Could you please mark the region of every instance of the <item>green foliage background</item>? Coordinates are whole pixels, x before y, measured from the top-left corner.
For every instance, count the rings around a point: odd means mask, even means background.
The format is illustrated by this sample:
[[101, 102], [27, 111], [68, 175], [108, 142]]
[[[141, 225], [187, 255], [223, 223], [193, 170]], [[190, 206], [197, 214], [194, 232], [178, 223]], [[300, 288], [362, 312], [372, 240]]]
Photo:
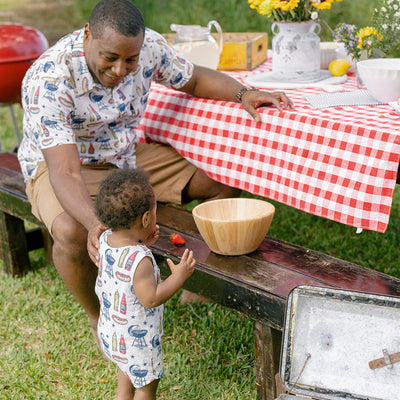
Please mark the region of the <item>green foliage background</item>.
[[[143, 12], [146, 25], [151, 28], [163, 33], [170, 32], [170, 23], [185, 24], [198, 24], [204, 26], [211, 20], [217, 20], [225, 32], [270, 32], [270, 21], [265, 17], [260, 15], [249, 7], [247, 0], [167, 0], [136, 0], [132, 2]], [[333, 29], [340, 22], [354, 23], [358, 26], [363, 26], [370, 17], [377, 2], [376, 0], [344, 0], [340, 2], [335, 2], [331, 9], [320, 12], [320, 16], [323, 20], [321, 38], [325, 40], [330, 40], [331, 36], [328, 24]], [[97, 3], [97, 0], [75, 0], [75, 8], [79, 12], [82, 22], [87, 19], [93, 6]]]

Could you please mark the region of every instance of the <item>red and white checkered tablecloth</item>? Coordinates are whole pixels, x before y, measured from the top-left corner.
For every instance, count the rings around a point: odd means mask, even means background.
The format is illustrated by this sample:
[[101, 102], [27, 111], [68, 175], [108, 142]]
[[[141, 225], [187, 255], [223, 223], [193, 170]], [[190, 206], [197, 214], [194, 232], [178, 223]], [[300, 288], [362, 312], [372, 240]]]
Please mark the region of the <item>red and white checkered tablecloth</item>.
[[[321, 109], [314, 109], [302, 96], [307, 93], [324, 93], [321, 89], [286, 90], [287, 95], [293, 100], [297, 109], [279, 112], [275, 107], [259, 108], [263, 121], [257, 124], [242, 108], [240, 104], [195, 98], [153, 83], [149, 97], [146, 115], [137, 130], [140, 137], [168, 144], [215, 180], [288, 205], [304, 211], [352, 226], [385, 233], [389, 219], [400, 156], [400, 116], [390, 105], [370, 106], [350, 106]], [[228, 73], [240, 80], [251, 74], [271, 69], [270, 60], [253, 71]], [[357, 89], [355, 75], [350, 75], [344, 86], [345, 92]]]

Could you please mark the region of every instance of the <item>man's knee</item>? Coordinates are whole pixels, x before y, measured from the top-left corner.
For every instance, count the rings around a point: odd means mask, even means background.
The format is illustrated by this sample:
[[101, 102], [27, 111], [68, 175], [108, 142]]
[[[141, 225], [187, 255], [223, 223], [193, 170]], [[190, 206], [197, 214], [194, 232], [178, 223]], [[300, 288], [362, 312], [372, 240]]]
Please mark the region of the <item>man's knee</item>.
[[68, 247], [72, 246], [76, 246], [81, 247], [86, 249], [87, 241], [87, 230], [79, 223], [67, 214], [63, 213], [56, 217], [53, 223], [52, 228], [52, 232], [55, 246], [60, 245]]
[[219, 191], [219, 195], [218, 198], [230, 198], [239, 197], [241, 193], [241, 190], [236, 188], [225, 185], [222, 185], [222, 186]]
[[212, 179], [203, 172], [202, 170], [198, 169], [183, 191], [183, 199], [187, 201], [195, 199], [202, 199], [207, 200], [212, 199], [229, 198], [236, 197], [240, 196], [241, 190], [236, 188], [225, 185]]

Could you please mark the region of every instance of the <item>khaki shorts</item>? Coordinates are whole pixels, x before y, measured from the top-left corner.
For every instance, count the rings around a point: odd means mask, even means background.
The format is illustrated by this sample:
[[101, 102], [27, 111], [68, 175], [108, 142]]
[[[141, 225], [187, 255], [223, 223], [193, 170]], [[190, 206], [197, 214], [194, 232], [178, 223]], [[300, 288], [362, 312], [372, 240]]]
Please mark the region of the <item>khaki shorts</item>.
[[[150, 181], [156, 193], [158, 201], [178, 204], [182, 204], [182, 191], [195, 173], [197, 168], [191, 164], [176, 152], [172, 147], [154, 143], [147, 144], [139, 143], [136, 146], [137, 166], [142, 168], [148, 171], [150, 175]], [[45, 224], [50, 233], [54, 219], [64, 211], [61, 205], [55, 195], [49, 180], [47, 165], [45, 162], [40, 162], [38, 168], [35, 178], [28, 180], [26, 187], [26, 192], [32, 207], [32, 213]], [[84, 165], [81, 169], [83, 179], [92, 198], [95, 199], [98, 192], [99, 184], [109, 173], [115, 166], [111, 164], [104, 164], [102, 165]]]

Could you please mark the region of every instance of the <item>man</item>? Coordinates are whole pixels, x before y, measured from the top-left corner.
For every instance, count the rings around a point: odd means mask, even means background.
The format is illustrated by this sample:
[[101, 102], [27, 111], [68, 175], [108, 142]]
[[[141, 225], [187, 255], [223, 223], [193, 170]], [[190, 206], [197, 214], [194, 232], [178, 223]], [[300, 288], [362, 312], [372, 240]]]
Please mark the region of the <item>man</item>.
[[24, 137], [17, 154], [27, 183], [27, 194], [32, 206], [32, 212], [45, 223], [54, 240], [53, 253], [54, 264], [68, 288], [86, 311], [93, 331], [97, 328], [99, 305], [94, 290], [98, 256], [98, 237], [106, 229], [95, 216], [93, 202], [99, 183], [111, 168], [140, 166], [148, 170], [159, 201], [184, 202], [194, 199], [208, 199], [238, 196], [239, 191], [216, 182], [182, 158], [171, 147], [154, 144], [137, 144], [135, 131], [144, 113], [152, 80], [194, 96], [240, 102], [256, 121], [261, 120], [255, 107], [271, 104], [280, 109], [293, 107], [290, 101], [282, 92], [270, 93], [244, 88], [242, 84], [225, 74], [194, 65], [178, 56], [159, 34], [146, 28], [140, 11], [129, 0], [102, 0], [96, 5], [88, 22], [84, 28], [65, 37], [41, 56], [31, 67], [24, 78], [22, 92], [24, 112]]

